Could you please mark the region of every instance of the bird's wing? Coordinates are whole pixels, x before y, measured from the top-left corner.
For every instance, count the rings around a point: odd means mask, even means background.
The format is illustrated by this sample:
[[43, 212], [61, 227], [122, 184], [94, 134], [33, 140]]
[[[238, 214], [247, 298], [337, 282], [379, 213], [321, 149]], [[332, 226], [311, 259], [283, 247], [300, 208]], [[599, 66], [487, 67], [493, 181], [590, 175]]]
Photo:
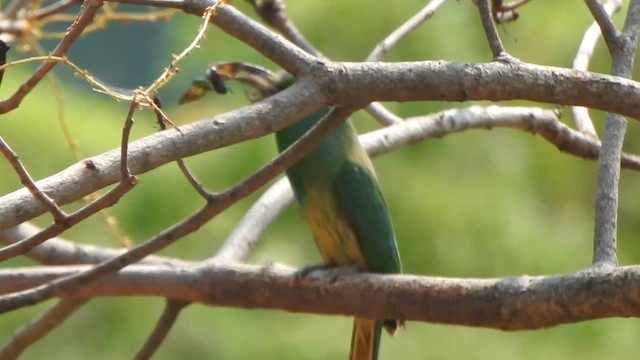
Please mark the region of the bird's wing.
[[339, 205], [342, 209], [355, 234], [369, 271], [387, 273], [398, 273], [402, 271], [396, 243], [388, 210], [378, 184], [372, 173], [364, 166], [349, 161], [345, 161], [338, 172], [333, 184], [333, 188]]

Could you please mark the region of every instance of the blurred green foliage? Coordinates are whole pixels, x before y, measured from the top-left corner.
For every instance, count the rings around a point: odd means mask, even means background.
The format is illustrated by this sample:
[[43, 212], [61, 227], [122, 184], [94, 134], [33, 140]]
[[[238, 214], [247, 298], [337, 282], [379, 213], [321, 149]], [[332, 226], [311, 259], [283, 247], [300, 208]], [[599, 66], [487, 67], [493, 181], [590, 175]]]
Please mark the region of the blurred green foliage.
[[[393, 216], [406, 273], [457, 277], [493, 277], [565, 273], [579, 270], [590, 265], [596, 163], [559, 152], [539, 137], [512, 130], [474, 130], [403, 148], [374, 161]], [[286, 313], [279, 311], [215, 308], [192, 304], [183, 314], [155, 359], [345, 359], [351, 331], [351, 318]], [[640, 351], [640, 324], [635, 320], [611, 319], [518, 333], [411, 322], [393, 341], [385, 337], [382, 348], [383, 359], [625, 359]], [[65, 324], [31, 348], [22, 358], [107, 359], [130, 358], [143, 342], [162, 309], [162, 299], [105, 299], [94, 299]], [[290, 15], [309, 40], [331, 59], [350, 61], [364, 60], [375, 44], [426, 3], [412, 0], [385, 2], [305, 0], [287, 2]], [[196, 17], [179, 15], [169, 22], [153, 25], [154, 30], [131, 42], [121, 35], [145, 30], [130, 24], [114, 24], [101, 35], [89, 35], [82, 41], [104, 51], [102, 56], [79, 48], [77, 61], [105, 80], [127, 79], [128, 84], [149, 84], [175, 53], [187, 46], [201, 21]], [[514, 56], [529, 62], [569, 68], [584, 31], [592, 20], [583, 3], [534, 1], [523, 8], [518, 21], [498, 26], [506, 47]], [[45, 80], [27, 97], [19, 109], [2, 117], [0, 134], [16, 150], [34, 178], [47, 177], [75, 162], [62, 135], [53, 92]], [[139, 243], [203, 205], [172, 163], [140, 177], [140, 184], [111, 210], [126, 233]], [[479, 62], [491, 59], [474, 5], [468, 1], [450, 1], [433, 18], [388, 54], [388, 61], [432, 59]], [[212, 26], [202, 47], [182, 63], [180, 74], [162, 93], [169, 117], [180, 125], [247, 104], [241, 87], [235, 87], [233, 94], [178, 108], [173, 105], [192, 79], [201, 75], [208, 63], [224, 60], [250, 62], [272, 67], [271, 62]], [[60, 68], [63, 80], [64, 114], [82, 155], [89, 156], [117, 147], [128, 104], [115, 102], [94, 92]], [[247, 175], [276, 154], [272, 137], [268, 137], [187, 159], [199, 178], [212, 189], [223, 189]], [[248, 261], [252, 263], [281, 262], [296, 267], [321, 261], [306, 228], [292, 207], [269, 229]], [[198, 231], [162, 253], [196, 260], [213, 253], [259, 194], [237, 204]], [[638, 263], [640, 252], [636, 237], [640, 231], [638, 174], [624, 170], [621, 181], [619, 247], [621, 265]], [[77, 242], [119, 246], [97, 216], [68, 231], [64, 236]], [[13, 331], [51, 303], [2, 315], [0, 339], [7, 339]], [[387, 105], [404, 117], [470, 104], [423, 102]], [[1, 92], [4, 98], [23, 81], [33, 68], [12, 68], [6, 73]], [[158, 131], [150, 112], [136, 113], [135, 139]], [[20, 188], [19, 182], [5, 161], [1, 161], [1, 195]], [[609, 65], [606, 49], [599, 43], [590, 69], [607, 74]], [[631, 120], [625, 149], [640, 152], [638, 126]], [[367, 115], [358, 112], [352, 119], [363, 132], [376, 126]], [[142, 46], [150, 51], [129, 60], [130, 50]], [[237, 0], [233, 5], [255, 18], [246, 3]], [[602, 113], [593, 112], [598, 130], [603, 127]], [[44, 215], [34, 222], [45, 226], [51, 219]], [[32, 264], [22, 260], [13, 260], [10, 265]], [[108, 37], [110, 29], [120, 35]]]

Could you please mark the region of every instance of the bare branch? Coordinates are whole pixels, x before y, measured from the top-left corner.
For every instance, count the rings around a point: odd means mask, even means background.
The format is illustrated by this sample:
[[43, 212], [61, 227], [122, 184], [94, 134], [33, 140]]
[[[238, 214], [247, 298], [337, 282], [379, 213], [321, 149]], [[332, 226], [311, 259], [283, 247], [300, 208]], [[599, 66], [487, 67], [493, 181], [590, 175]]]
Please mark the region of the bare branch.
[[84, 220], [99, 211], [113, 205], [126, 193], [135, 185], [135, 180], [128, 178], [122, 180], [120, 183], [101, 197], [66, 217], [64, 224], [56, 223], [52, 224], [38, 233], [30, 237], [10, 245], [8, 245], [0, 249], [0, 261], [8, 259], [17, 256], [26, 252], [50, 238], [58, 235], [70, 227]]
[[[238, 11], [232, 6], [227, 4], [219, 7], [216, 11], [216, 15], [210, 20], [215, 24], [225, 31], [239, 40], [247, 44], [289, 72], [297, 75], [314, 63], [318, 61], [315, 57], [273, 33], [263, 26]], [[186, 0], [176, 7], [188, 13], [202, 15], [206, 8], [212, 5], [212, 1], [208, 0]], [[156, 0], [118, 0], [119, 2], [126, 3], [145, 2], [149, 5], [155, 5]], [[159, 4], [166, 0], [158, 0]]]
[[245, 258], [249, 253], [262, 234], [268, 227], [293, 200], [293, 194], [291, 190], [289, 182], [286, 178], [281, 178], [266, 191], [252, 206], [235, 228], [216, 253], [214, 257], [207, 261], [239, 261]]
[[618, 41], [619, 34], [609, 14], [598, 0], [585, 0], [585, 2], [599, 26], [603, 35], [603, 37], [611, 55], [618, 51], [621, 44]]
[[373, 102], [368, 105], [365, 109], [373, 118], [378, 120], [382, 125], [386, 126], [390, 126], [402, 121], [402, 118], [396, 115], [392, 112], [388, 110], [385, 106], [378, 102]]
[[63, 224], [65, 221], [66, 215], [56, 204], [53, 200], [39, 189], [23, 165], [20, 161], [18, 156], [0, 136], [0, 151], [8, 161], [17, 174], [22, 184], [27, 188], [34, 198], [40, 202], [52, 216], [55, 222]]
[[[318, 109], [324, 102], [322, 95], [310, 84], [297, 83], [290, 88], [262, 101], [235, 111], [181, 127], [182, 134], [172, 131], [160, 132], [129, 144], [128, 149], [128, 164], [133, 174], [143, 173], [171, 161], [267, 134], [271, 131], [286, 126]], [[77, 163], [56, 175], [37, 182], [38, 187], [48, 194], [60, 205], [75, 201], [103, 187], [120, 180], [120, 149], [115, 149], [101, 155]], [[0, 229], [5, 229], [21, 223], [45, 211], [25, 188], [4, 196], [0, 202]]]
[[[208, 191], [202, 183], [198, 181], [191, 171], [189, 169], [183, 159], [177, 159], [176, 162], [183, 175], [187, 180], [197, 193], [205, 199], [206, 199], [213, 195]], [[157, 108], [153, 108], [156, 115], [157, 122], [161, 130], [166, 130], [166, 126], [165, 122], [166, 118], [161, 110], [162, 106], [160, 99], [157, 96], [153, 98], [153, 101]]]
[[[115, 249], [83, 244], [76, 244], [67, 240], [54, 237], [39, 245], [29, 251], [25, 255], [37, 262], [48, 265], [87, 264], [95, 264], [120, 255], [127, 251], [127, 249]], [[42, 230], [28, 223], [24, 223], [12, 228], [0, 231], [0, 243], [7, 244], [11, 244], [32, 236], [33, 236]], [[146, 264], [172, 264], [176, 266], [184, 266], [193, 264], [187, 261], [152, 255], [140, 261], [139, 263]]]
[[[77, 18], [66, 33], [64, 37], [55, 48], [50, 55], [56, 57], [63, 57], [74, 42], [91, 22], [96, 13], [102, 6], [104, 0], [85, 0], [82, 6]], [[18, 107], [22, 100], [57, 63], [53, 61], [47, 61], [40, 66], [25, 83], [23, 83], [17, 91], [7, 99], [0, 101], [0, 113], [5, 113]]]
[[177, 319], [180, 312], [192, 302], [173, 299], [167, 299], [165, 308], [152, 333], [138, 353], [134, 356], [134, 360], [141, 360], [150, 359], [157, 350], [164, 340]]
[[[536, 329], [594, 319], [614, 317], [640, 317], [640, 304], [636, 295], [640, 290], [640, 267], [594, 268], [572, 274], [552, 276], [521, 276], [496, 279], [467, 279], [401, 275], [383, 275], [366, 273], [340, 277], [333, 283], [326, 282], [322, 272], [315, 278], [300, 279], [297, 270], [278, 265], [257, 266], [223, 262], [213, 266], [184, 268], [177, 271], [175, 267], [133, 265], [98, 282], [79, 289], [74, 295], [79, 297], [114, 296], [161, 296], [219, 306], [279, 309], [294, 312], [358, 316], [373, 318], [399, 318], [409, 320], [513, 330]], [[0, 269], [0, 295], [40, 284], [87, 270], [86, 266], [26, 268]]]
[[[378, 61], [382, 59], [390, 49], [397, 45], [403, 38], [416, 29], [433, 15], [447, 0], [432, 0], [420, 11], [400, 26], [377, 45], [367, 58], [366, 61]], [[402, 119], [394, 114], [381, 104], [377, 102], [369, 104], [366, 108], [367, 112], [385, 126], [389, 126], [401, 121]]]
[[286, 11], [286, 6], [283, 0], [249, 0], [249, 1], [257, 13], [265, 23], [274, 28], [286, 38], [306, 52], [310, 54], [318, 57], [322, 56], [304, 36], [300, 32], [295, 25], [289, 18]]
[[[597, 41], [601, 34], [600, 28], [597, 22], [594, 22], [585, 33], [574, 60], [573, 65], [574, 69], [586, 71], [593, 53]], [[592, 122], [587, 108], [575, 106], [571, 108], [574, 125], [579, 131], [597, 138], [597, 134]], [[603, 9], [609, 16], [613, 13], [619, 10], [622, 5], [622, 0], [608, 0], [603, 4]]]
[[[617, 114], [608, 113], [606, 117], [605, 132], [603, 139], [602, 150], [598, 163], [595, 215], [593, 265], [598, 266], [617, 266], [616, 244], [617, 238], [618, 185], [620, 174], [620, 161], [627, 121], [624, 117]], [[612, 51], [612, 74], [627, 78], [631, 77], [637, 48], [638, 36], [640, 32], [640, 1], [632, 0], [629, 6], [623, 32], [615, 39], [619, 46], [616, 51]], [[606, 30], [602, 29], [604, 34], [606, 40]], [[597, 21], [599, 16], [594, 13]]]
[[[364, 135], [359, 138], [371, 156], [376, 156], [401, 145], [411, 144], [430, 138], [438, 138], [458, 132], [476, 128], [492, 129], [501, 127], [518, 129], [539, 135], [562, 151], [581, 157], [589, 159], [597, 159], [600, 149], [600, 145], [598, 141], [568, 127], [558, 120], [557, 115], [552, 111], [538, 108], [506, 107], [491, 106], [487, 107], [473, 106], [463, 109], [453, 109], [430, 115], [406, 119], [403, 123], [389, 128], [381, 129]], [[622, 162], [624, 167], [640, 170], [640, 157], [633, 155], [624, 154]]]
[[376, 45], [374, 49], [367, 58], [366, 61], [378, 61], [382, 59], [390, 49], [396, 46], [402, 39], [415, 30], [423, 23], [427, 20], [443, 5], [449, 0], [430, 0], [426, 6], [390, 34], [386, 38]]
[[480, 13], [482, 23], [494, 60], [506, 60], [511, 58], [506, 51], [501, 41], [495, 26], [490, 0], [478, 0], [477, 3]]
[[37, 10], [33, 15], [29, 16], [29, 20], [34, 21], [40, 20], [46, 17], [62, 12], [67, 9], [77, 4], [81, 3], [81, 0], [59, 0], [59, 1]]
[[[129, 166], [133, 174], [139, 174], [171, 161], [267, 134], [306, 116], [326, 103], [333, 103], [341, 107], [352, 108], [380, 100], [388, 101], [442, 100], [447, 101], [524, 99], [542, 102], [587, 106], [640, 119], [640, 84], [622, 78], [573, 70], [520, 63], [463, 64], [440, 61], [400, 63], [326, 63], [324, 67], [315, 68], [312, 81], [304, 76], [291, 87], [265, 100], [247, 107], [181, 127], [182, 134], [175, 132], [160, 132], [129, 144]], [[76, 164], [53, 176], [37, 182], [37, 186], [59, 204], [67, 204], [120, 179], [116, 166], [119, 152], [114, 150]], [[24, 188], [0, 198], [0, 229], [11, 227], [42, 213], [43, 209]], [[315, 81], [326, 88], [326, 93], [317, 87]]]

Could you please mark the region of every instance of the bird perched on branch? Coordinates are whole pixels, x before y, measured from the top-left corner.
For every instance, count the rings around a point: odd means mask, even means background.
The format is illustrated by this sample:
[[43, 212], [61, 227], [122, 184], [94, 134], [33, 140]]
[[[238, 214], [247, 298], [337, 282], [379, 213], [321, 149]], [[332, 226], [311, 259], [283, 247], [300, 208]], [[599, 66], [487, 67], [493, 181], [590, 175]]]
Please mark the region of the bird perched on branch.
[[[401, 265], [390, 217], [370, 159], [359, 143], [356, 132], [349, 121], [345, 121], [314, 149], [286, 171], [303, 218], [310, 228], [322, 257], [328, 266], [353, 267], [376, 273], [401, 273]], [[252, 87], [260, 93], [255, 100], [272, 95], [290, 86], [296, 80], [289, 74], [276, 75], [259, 67], [241, 63], [220, 63], [209, 68], [205, 79], [195, 81], [191, 89], [182, 96], [181, 103], [197, 100], [208, 91], [226, 93], [225, 81], [234, 79]], [[382, 327], [393, 335], [402, 324], [402, 320], [390, 319], [381, 320], [356, 317], [354, 323], [351, 344], [350, 359], [357, 360], [377, 359]], [[281, 153], [331, 112], [333, 108], [327, 107], [277, 132], [276, 137], [278, 149]]]

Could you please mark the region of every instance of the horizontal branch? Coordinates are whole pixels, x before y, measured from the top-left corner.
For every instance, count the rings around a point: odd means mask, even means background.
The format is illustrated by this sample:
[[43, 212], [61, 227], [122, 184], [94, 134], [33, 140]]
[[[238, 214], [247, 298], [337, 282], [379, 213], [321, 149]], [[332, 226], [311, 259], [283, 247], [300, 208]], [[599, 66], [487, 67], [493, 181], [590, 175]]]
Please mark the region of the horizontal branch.
[[[73, 297], [120, 296], [157, 296], [213, 305], [247, 308], [268, 308], [296, 312], [338, 315], [353, 315], [374, 318], [391, 318], [512, 330], [524, 330], [541, 328], [593, 319], [616, 317], [640, 317], [640, 266], [606, 269], [589, 269], [573, 274], [553, 276], [522, 276], [497, 279], [464, 279], [403, 275], [357, 274], [339, 276], [333, 283], [323, 280], [334, 273], [313, 272], [306, 278], [299, 278], [296, 270], [275, 264], [263, 266], [222, 263], [204, 267], [183, 267], [152, 265], [132, 265], [115, 275], [105, 277], [103, 281], [86, 286], [74, 292]], [[0, 295], [36, 286], [57, 278], [88, 269], [87, 265], [61, 267], [0, 269]]]
[[[301, 80], [286, 90], [255, 104], [181, 127], [181, 132], [165, 131], [148, 136], [129, 145], [129, 166], [133, 174], [143, 173], [168, 162], [269, 134], [295, 122], [326, 104], [334, 104], [346, 108], [364, 106], [375, 101], [429, 101], [506, 100], [518, 99], [569, 105], [579, 105], [640, 118], [640, 84], [631, 80], [575, 70], [518, 63], [505, 64], [498, 62], [479, 64], [432, 61], [404, 63], [332, 63], [327, 61], [305, 70]], [[80, 162], [50, 177], [37, 182], [38, 187], [59, 205], [70, 203], [119, 180], [119, 149]], [[0, 198], [0, 229], [6, 229], [43, 213], [43, 208], [25, 188]]]
[[309, 75], [321, 88], [332, 90], [325, 93], [332, 103], [341, 106], [348, 104], [352, 106], [359, 103], [363, 106], [373, 101], [395, 101], [400, 102], [429, 100], [455, 102], [478, 100], [502, 101], [507, 100], [525, 100], [563, 105], [577, 105], [601, 110], [640, 119], [640, 83], [625, 78], [571, 69], [517, 62], [464, 63], [441, 61], [387, 63], [381, 62], [357, 63], [326, 63], [324, 69], [318, 66], [310, 68]]

